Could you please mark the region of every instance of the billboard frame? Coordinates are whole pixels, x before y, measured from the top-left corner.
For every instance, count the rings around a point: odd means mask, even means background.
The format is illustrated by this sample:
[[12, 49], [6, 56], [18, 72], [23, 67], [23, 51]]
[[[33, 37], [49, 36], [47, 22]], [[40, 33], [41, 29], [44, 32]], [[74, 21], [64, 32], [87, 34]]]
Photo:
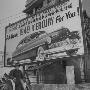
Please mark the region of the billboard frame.
[[[84, 44], [83, 42], [84, 48], [84, 55], [82, 55], [82, 57], [86, 57], [85, 56], [87, 52], [86, 45], [85, 36], [83, 23], [83, 18], [82, 9], [82, 5], [81, 0], [79, 0], [79, 4], [80, 14], [81, 22], [82, 32], [83, 40]], [[6, 67], [10, 67], [12, 66], [7, 66], [6, 63], [5, 58], [6, 60], [6, 31], [7, 27], [8, 27], [10, 26], [6, 26], [5, 29], [5, 39], [4, 52], [4, 66]], [[11, 26], [16, 23], [25, 19], [29, 17], [27, 17], [23, 19], [11, 24]]]

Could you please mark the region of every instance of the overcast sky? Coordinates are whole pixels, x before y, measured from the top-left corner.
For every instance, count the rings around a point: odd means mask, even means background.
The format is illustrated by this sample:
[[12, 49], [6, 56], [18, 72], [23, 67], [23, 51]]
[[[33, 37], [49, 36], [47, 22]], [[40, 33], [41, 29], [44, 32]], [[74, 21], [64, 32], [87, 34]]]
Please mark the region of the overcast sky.
[[23, 8], [24, 10], [25, 4], [25, 0], [0, 0], [0, 19], [10, 16], [17, 14], [18, 12], [22, 12]]
[[[9, 21], [10, 19], [10, 22], [12, 18], [16, 18], [15, 19], [17, 18], [15, 17], [19, 15], [20, 16], [23, 14], [21, 13], [25, 8], [25, 1], [27, 0], [0, 0], [0, 51], [3, 51], [4, 45], [4, 30], [5, 24], [6, 26]], [[83, 8], [87, 10], [88, 15], [90, 16], [90, 0], [83, 0]], [[9, 17], [11, 18], [8, 18]]]
[[13, 20], [19, 20], [17, 19], [23, 16], [22, 10], [23, 11], [25, 8], [25, 1], [27, 0], [0, 0], [0, 51], [3, 51], [4, 45], [4, 34], [5, 36], [4, 31], [6, 29], [4, 29], [6, 25], [8, 25], [9, 22], [12, 23], [15, 21]]

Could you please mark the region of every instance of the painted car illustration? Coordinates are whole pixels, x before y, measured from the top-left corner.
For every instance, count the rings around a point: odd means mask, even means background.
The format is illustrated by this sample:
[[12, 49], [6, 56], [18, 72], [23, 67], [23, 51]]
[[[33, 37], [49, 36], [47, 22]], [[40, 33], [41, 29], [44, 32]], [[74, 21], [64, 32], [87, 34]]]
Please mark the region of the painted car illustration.
[[[64, 45], [74, 44], [73, 45], [77, 43], [77, 42], [80, 38], [79, 33], [78, 31], [74, 31], [70, 32], [71, 31], [67, 28], [61, 28], [61, 29], [54, 31], [50, 33], [46, 33], [45, 31], [39, 31], [31, 34], [27, 36], [23, 39], [21, 40], [17, 46], [15, 51], [13, 52], [12, 57], [13, 60], [23, 60], [28, 58], [32, 60], [33, 59], [34, 59], [40, 55], [41, 55], [41, 53], [43, 54], [45, 50], [51, 50], [53, 49], [55, 51], [54, 47], [55, 48], [61, 47], [61, 51], [65, 50], [63, 48]], [[71, 49], [73, 49], [72, 47]]]

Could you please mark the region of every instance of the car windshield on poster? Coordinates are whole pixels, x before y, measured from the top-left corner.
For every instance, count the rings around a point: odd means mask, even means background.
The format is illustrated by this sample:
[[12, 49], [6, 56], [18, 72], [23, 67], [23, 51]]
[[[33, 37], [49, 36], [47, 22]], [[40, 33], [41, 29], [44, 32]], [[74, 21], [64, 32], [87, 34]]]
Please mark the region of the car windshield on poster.
[[58, 58], [68, 57], [71, 55], [75, 56], [84, 54], [84, 50], [82, 32], [81, 19], [80, 15], [80, 11], [79, 0], [67, 0], [67, 2], [61, 4], [55, 5], [45, 10], [30, 17], [25, 18], [21, 20], [6, 27], [6, 52], [8, 52], [8, 55], [6, 55], [5, 61], [9, 60], [11, 57], [11, 60], [23, 60], [27, 59], [34, 60], [39, 60], [44, 61], [42, 60], [47, 59], [45, 60], [59, 57]]

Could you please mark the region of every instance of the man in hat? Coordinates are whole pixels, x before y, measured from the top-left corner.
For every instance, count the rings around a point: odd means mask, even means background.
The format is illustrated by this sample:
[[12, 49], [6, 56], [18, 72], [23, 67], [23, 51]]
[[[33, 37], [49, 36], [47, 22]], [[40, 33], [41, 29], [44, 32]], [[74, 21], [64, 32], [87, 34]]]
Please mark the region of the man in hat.
[[10, 78], [13, 79], [14, 83], [15, 81], [15, 90], [24, 90], [22, 85], [21, 81], [23, 78], [24, 77], [21, 70], [19, 70], [20, 64], [18, 63], [15, 64], [15, 69], [11, 70], [9, 74]]

